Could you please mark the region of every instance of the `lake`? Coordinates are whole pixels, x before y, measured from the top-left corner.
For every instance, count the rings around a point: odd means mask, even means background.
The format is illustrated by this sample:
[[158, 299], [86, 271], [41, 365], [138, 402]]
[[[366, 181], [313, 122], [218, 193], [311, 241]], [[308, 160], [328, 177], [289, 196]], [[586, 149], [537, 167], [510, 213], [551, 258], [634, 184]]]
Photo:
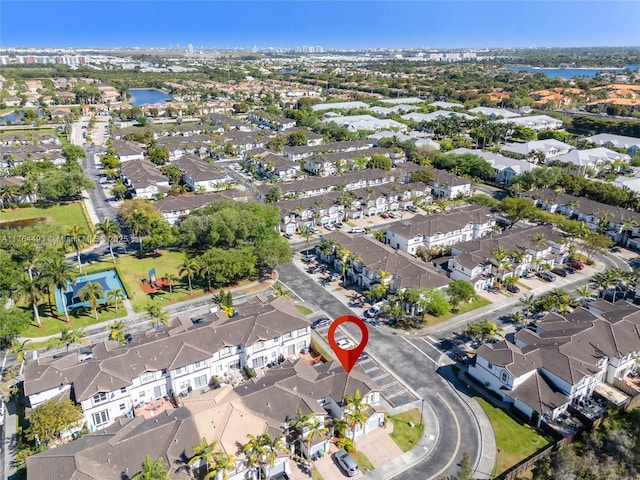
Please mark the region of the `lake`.
[[[505, 70], [514, 71], [525, 71], [533, 73], [543, 73], [550, 78], [568, 78], [583, 77], [594, 78], [598, 73], [605, 72], [620, 73], [626, 69], [620, 68], [541, 68], [529, 67], [504, 67]], [[633, 71], [640, 69], [640, 65], [627, 65], [628, 68]]]
[[163, 103], [173, 99], [171, 95], [165, 93], [159, 90], [153, 89], [132, 89], [128, 92], [130, 92], [132, 99], [131, 106], [139, 106], [147, 104]]
[[[21, 109], [18, 113], [11, 113], [4, 116], [0, 118], [0, 125], [13, 125], [21, 123], [23, 116], [24, 118], [24, 113]], [[43, 117], [43, 110], [36, 110], [38, 117]]]

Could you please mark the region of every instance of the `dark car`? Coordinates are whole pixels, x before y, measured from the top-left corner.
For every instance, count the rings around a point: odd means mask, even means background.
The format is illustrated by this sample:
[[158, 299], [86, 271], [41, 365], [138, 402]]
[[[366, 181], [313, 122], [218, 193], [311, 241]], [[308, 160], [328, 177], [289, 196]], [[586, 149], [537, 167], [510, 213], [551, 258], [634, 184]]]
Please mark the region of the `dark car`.
[[330, 321], [332, 320], [327, 317], [320, 317], [312, 322], [311, 327], [313, 329], [321, 328], [324, 327], [329, 326], [332, 322]]
[[369, 354], [367, 352], [363, 352], [359, 355], [358, 360], [359, 361], [367, 360], [369, 358]]
[[566, 277], [568, 275], [567, 271], [561, 268], [555, 268], [551, 270], [551, 272], [562, 277]]
[[570, 266], [566, 266], [562, 268], [568, 273], [566, 274], [572, 275], [576, 273], [577, 269], [574, 268]]
[[334, 225], [337, 229], [341, 229], [343, 226], [343, 224], [339, 222], [337, 223], [334, 224]]
[[518, 293], [520, 292], [520, 288], [518, 286], [514, 285], [507, 285], [506, 288], [506, 290], [512, 293]]

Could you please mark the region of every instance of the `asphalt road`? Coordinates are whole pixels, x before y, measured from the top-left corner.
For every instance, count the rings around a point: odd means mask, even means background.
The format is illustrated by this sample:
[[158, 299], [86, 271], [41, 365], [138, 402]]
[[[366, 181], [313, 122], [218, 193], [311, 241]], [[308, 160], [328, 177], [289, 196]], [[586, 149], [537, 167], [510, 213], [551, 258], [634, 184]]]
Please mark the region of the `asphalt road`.
[[[434, 409], [440, 422], [439, 426], [440, 434], [436, 445], [429, 456], [397, 478], [425, 479], [456, 475], [463, 452], [469, 452], [473, 466], [479, 457], [481, 445], [480, 432], [475, 419], [466, 405], [438, 372], [440, 353], [426, 340], [414, 338], [410, 340], [401, 335], [389, 334], [384, 330], [370, 328], [367, 350], [384, 368], [396, 374], [401, 371], [401, 381], [415, 391]], [[348, 307], [336, 300], [328, 290], [312, 280], [291, 262], [279, 268], [280, 279], [294, 294], [308, 303], [315, 304], [333, 318], [348, 314], [355, 315]], [[354, 329], [346, 328], [349, 334], [357, 339], [358, 329], [354, 325]]]

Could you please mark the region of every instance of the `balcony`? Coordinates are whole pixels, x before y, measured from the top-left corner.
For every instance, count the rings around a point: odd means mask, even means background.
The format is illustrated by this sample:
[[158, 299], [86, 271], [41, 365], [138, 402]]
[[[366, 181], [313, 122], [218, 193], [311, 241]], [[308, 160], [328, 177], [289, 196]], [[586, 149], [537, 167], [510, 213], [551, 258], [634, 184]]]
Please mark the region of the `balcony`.
[[152, 418], [160, 414], [165, 411], [175, 409], [176, 407], [169, 399], [168, 397], [165, 397], [141, 404], [134, 408], [134, 413], [136, 417], [141, 415], [146, 419]]

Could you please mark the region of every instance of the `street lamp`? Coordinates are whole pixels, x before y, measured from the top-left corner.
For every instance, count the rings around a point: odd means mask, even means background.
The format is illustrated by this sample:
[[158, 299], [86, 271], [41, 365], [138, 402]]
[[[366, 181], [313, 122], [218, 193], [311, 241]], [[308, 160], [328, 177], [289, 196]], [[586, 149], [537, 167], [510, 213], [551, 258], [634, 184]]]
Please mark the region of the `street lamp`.
[[423, 417], [424, 403], [424, 399], [421, 399], [421, 412], [420, 425], [422, 428], [423, 424]]

